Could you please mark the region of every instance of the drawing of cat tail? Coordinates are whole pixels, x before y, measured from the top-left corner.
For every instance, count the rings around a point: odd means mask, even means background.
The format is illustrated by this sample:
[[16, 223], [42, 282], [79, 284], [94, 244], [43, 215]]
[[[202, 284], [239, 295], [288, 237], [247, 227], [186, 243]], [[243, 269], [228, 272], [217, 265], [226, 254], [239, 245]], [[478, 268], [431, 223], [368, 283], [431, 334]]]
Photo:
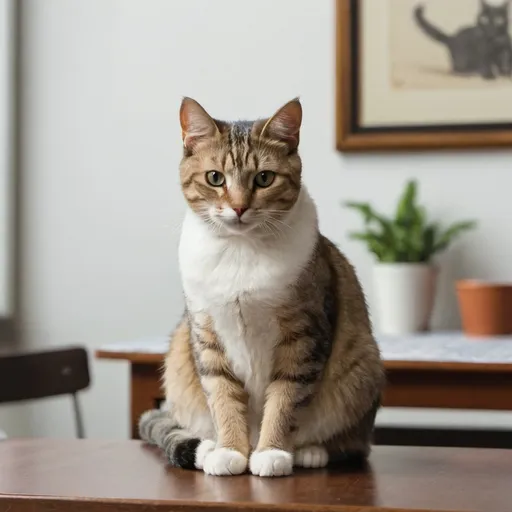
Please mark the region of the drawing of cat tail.
[[415, 18], [418, 24], [423, 31], [432, 38], [437, 41], [446, 44], [448, 44], [450, 40], [450, 37], [442, 32], [428, 21], [426, 19], [424, 15], [424, 5], [418, 5], [414, 11]]

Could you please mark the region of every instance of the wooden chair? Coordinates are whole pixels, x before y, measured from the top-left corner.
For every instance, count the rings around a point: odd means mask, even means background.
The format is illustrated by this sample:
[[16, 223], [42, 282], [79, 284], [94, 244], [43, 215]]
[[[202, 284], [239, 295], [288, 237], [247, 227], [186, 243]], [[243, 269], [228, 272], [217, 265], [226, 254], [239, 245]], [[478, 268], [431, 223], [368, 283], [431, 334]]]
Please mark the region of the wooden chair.
[[90, 383], [90, 379], [87, 352], [83, 348], [75, 347], [41, 352], [15, 353], [0, 354], [0, 403], [4, 403], [69, 394], [72, 398], [77, 438], [84, 438], [84, 425], [77, 395], [78, 391], [86, 389]]

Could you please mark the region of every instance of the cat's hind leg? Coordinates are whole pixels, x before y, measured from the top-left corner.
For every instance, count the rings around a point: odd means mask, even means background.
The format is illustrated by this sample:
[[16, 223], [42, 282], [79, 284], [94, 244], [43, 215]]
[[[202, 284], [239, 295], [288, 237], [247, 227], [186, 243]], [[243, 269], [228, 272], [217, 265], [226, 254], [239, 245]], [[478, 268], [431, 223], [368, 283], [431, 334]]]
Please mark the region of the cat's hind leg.
[[322, 445], [308, 445], [296, 449], [294, 453], [294, 467], [313, 468], [321, 468], [327, 466], [329, 459], [329, 454], [327, 448]]
[[310, 430], [315, 428], [314, 424], [310, 424], [305, 432], [298, 431], [298, 435], [303, 435], [295, 440], [301, 444], [296, 445], [294, 453], [294, 467], [319, 468], [328, 466], [363, 467], [370, 453], [373, 434], [373, 429], [377, 410], [381, 399], [376, 398], [367, 412], [354, 424], [339, 431], [324, 441], [311, 442], [307, 439], [314, 439], [316, 433]]
[[376, 400], [368, 412], [362, 417], [360, 421], [347, 429], [343, 430], [326, 442], [326, 447], [329, 454], [329, 466], [335, 466], [357, 468], [364, 467], [370, 454], [372, 446], [373, 430], [376, 413], [380, 400]]
[[346, 467], [359, 467], [363, 466], [367, 459], [368, 455], [365, 450], [347, 450], [330, 447], [329, 450], [326, 446], [320, 445], [308, 445], [303, 447], [296, 449], [294, 453], [294, 466], [303, 468], [316, 469], [327, 467], [327, 465], [333, 466], [334, 465]]

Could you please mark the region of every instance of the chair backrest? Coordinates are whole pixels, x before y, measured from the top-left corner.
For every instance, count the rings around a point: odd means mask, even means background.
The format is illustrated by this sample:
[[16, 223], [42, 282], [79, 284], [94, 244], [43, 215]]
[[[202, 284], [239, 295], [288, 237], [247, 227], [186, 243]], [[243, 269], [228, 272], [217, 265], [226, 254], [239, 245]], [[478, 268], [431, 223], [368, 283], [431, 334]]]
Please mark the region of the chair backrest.
[[47, 397], [68, 394], [73, 394], [88, 387], [90, 382], [87, 352], [82, 348], [72, 348], [50, 350], [42, 352], [21, 353], [6, 355], [0, 355], [0, 403]]

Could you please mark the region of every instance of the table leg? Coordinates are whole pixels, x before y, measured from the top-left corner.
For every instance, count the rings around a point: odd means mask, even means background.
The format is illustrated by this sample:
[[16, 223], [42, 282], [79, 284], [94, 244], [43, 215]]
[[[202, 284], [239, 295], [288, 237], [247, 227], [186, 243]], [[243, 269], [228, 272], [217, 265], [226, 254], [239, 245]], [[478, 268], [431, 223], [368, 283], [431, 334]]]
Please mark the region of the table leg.
[[160, 378], [160, 374], [156, 369], [154, 364], [131, 363], [131, 435], [132, 439], [139, 439], [138, 428], [138, 422], [141, 414], [147, 410], [158, 407], [160, 402], [163, 398], [163, 392], [161, 388]]

